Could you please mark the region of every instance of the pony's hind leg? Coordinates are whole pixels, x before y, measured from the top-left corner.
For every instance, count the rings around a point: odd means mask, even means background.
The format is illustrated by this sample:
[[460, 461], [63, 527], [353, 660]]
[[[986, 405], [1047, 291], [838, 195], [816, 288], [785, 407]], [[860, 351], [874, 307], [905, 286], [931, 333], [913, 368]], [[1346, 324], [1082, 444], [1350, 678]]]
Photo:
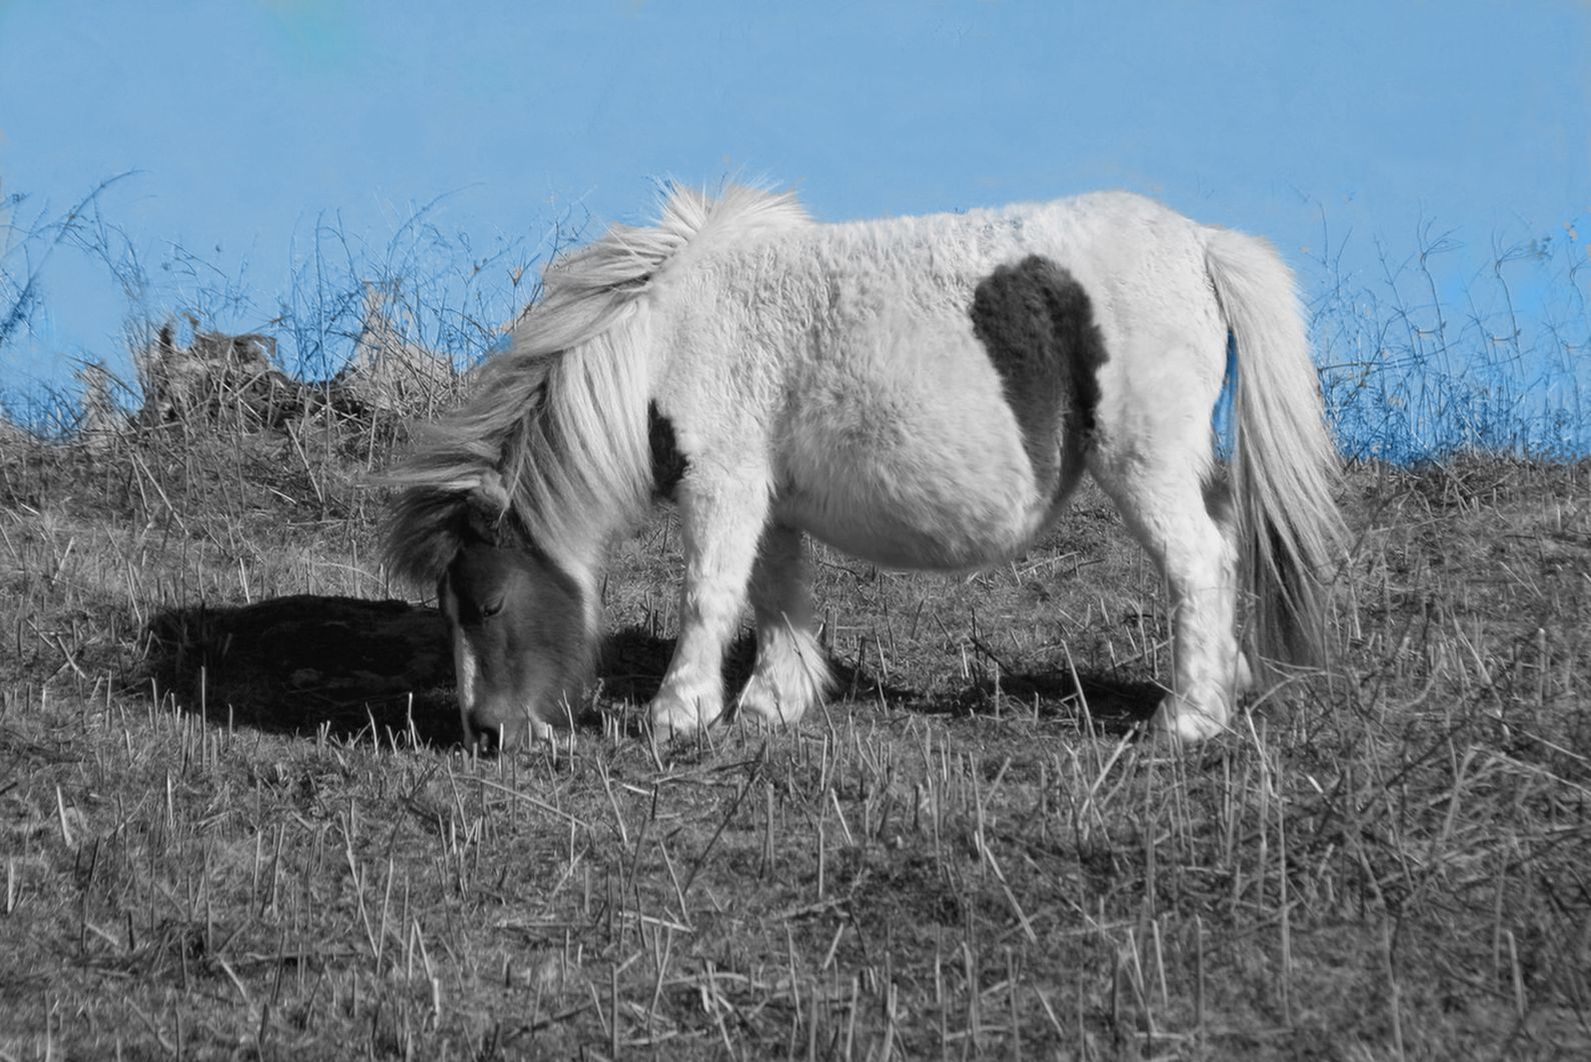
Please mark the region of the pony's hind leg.
[[757, 649], [753, 672], [739, 699], [739, 710], [754, 720], [776, 725], [797, 722], [807, 710], [820, 702], [831, 685], [830, 669], [813, 633], [803, 536], [799, 530], [773, 523], [765, 529], [751, 579], [751, 600], [755, 614]]
[[1247, 683], [1247, 666], [1239, 651], [1235, 630], [1236, 552], [1230, 530], [1219, 518], [1227, 506], [1209, 504], [1201, 481], [1205, 454], [1158, 445], [1117, 460], [1107, 445], [1088, 464], [1103, 489], [1115, 501], [1129, 529], [1156, 562], [1168, 586], [1173, 632], [1173, 685], [1155, 713], [1154, 727], [1184, 741], [1200, 741], [1226, 729], [1236, 692]]
[[675, 650], [661, 687], [648, 708], [653, 731], [664, 737], [688, 734], [715, 721], [723, 710], [722, 662], [726, 646], [739, 621], [770, 500], [764, 479], [745, 469], [720, 469], [716, 472], [696, 463], [681, 483], [676, 498], [681, 519], [685, 566], [681, 597], [681, 627]]

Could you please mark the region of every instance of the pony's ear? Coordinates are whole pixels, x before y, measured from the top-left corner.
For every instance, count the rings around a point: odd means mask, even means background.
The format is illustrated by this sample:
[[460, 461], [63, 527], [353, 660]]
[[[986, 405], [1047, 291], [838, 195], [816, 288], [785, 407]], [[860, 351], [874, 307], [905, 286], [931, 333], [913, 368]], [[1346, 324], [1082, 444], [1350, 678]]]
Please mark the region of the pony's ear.
[[481, 541], [495, 546], [502, 545], [505, 529], [504, 525], [510, 504], [510, 496], [500, 476], [494, 472], [484, 473], [481, 479], [465, 496], [465, 521], [469, 534]]

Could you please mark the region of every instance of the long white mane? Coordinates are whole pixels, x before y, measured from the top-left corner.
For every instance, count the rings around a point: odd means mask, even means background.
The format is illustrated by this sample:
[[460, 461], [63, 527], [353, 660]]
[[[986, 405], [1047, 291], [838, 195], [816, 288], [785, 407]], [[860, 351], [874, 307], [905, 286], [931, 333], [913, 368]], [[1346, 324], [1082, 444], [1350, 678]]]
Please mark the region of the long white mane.
[[647, 410], [651, 385], [650, 300], [655, 280], [687, 245], [730, 240], [807, 223], [807, 217], [792, 193], [728, 185], [716, 199], [694, 189], [672, 188], [662, 204], [660, 220], [652, 227], [612, 226], [600, 239], [553, 262], [543, 274], [543, 297], [515, 324], [510, 349], [475, 370], [470, 401], [424, 432], [413, 456], [386, 478], [402, 490], [394, 503], [386, 551], [392, 571], [419, 584], [433, 583], [451, 562], [474, 515], [483, 515], [553, 558], [580, 569], [587, 567], [614, 527], [644, 510], [652, 485]]

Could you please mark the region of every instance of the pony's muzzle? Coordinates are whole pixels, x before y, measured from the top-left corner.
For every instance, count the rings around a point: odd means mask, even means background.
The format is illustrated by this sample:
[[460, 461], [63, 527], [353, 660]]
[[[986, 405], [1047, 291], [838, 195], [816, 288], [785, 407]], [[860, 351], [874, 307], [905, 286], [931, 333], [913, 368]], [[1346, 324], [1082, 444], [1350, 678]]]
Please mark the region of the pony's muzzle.
[[475, 752], [484, 753], [499, 751], [503, 745], [503, 735], [497, 727], [478, 725], [466, 713], [461, 719], [462, 733], [462, 743], [465, 748]]
[[465, 712], [462, 719], [464, 745], [474, 751], [484, 753], [508, 751], [524, 744], [525, 725], [482, 717], [473, 713]]
[[502, 752], [516, 749], [538, 740], [547, 740], [552, 737], [554, 728], [549, 724], [522, 714], [505, 720], [489, 714], [464, 711], [462, 715], [463, 743], [465, 747], [478, 752]]

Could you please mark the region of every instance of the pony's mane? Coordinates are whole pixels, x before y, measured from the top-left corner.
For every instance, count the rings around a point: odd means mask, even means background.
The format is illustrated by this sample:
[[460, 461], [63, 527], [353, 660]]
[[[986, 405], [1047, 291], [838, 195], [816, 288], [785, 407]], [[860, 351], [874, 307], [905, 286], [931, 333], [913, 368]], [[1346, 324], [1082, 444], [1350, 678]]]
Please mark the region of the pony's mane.
[[390, 571], [420, 585], [433, 584], [452, 561], [467, 534], [486, 534], [536, 548], [567, 565], [581, 569], [616, 526], [636, 516], [650, 499], [651, 475], [646, 413], [650, 391], [650, 299], [654, 281], [686, 247], [786, 229], [807, 220], [793, 193], [727, 185], [716, 199], [694, 189], [670, 188], [655, 227], [613, 226], [594, 243], [558, 258], [543, 273], [542, 298], [515, 324], [509, 350], [473, 370], [473, 398], [435, 425], [422, 429], [416, 451], [384, 479], [401, 490], [391, 507], [385, 550]]

